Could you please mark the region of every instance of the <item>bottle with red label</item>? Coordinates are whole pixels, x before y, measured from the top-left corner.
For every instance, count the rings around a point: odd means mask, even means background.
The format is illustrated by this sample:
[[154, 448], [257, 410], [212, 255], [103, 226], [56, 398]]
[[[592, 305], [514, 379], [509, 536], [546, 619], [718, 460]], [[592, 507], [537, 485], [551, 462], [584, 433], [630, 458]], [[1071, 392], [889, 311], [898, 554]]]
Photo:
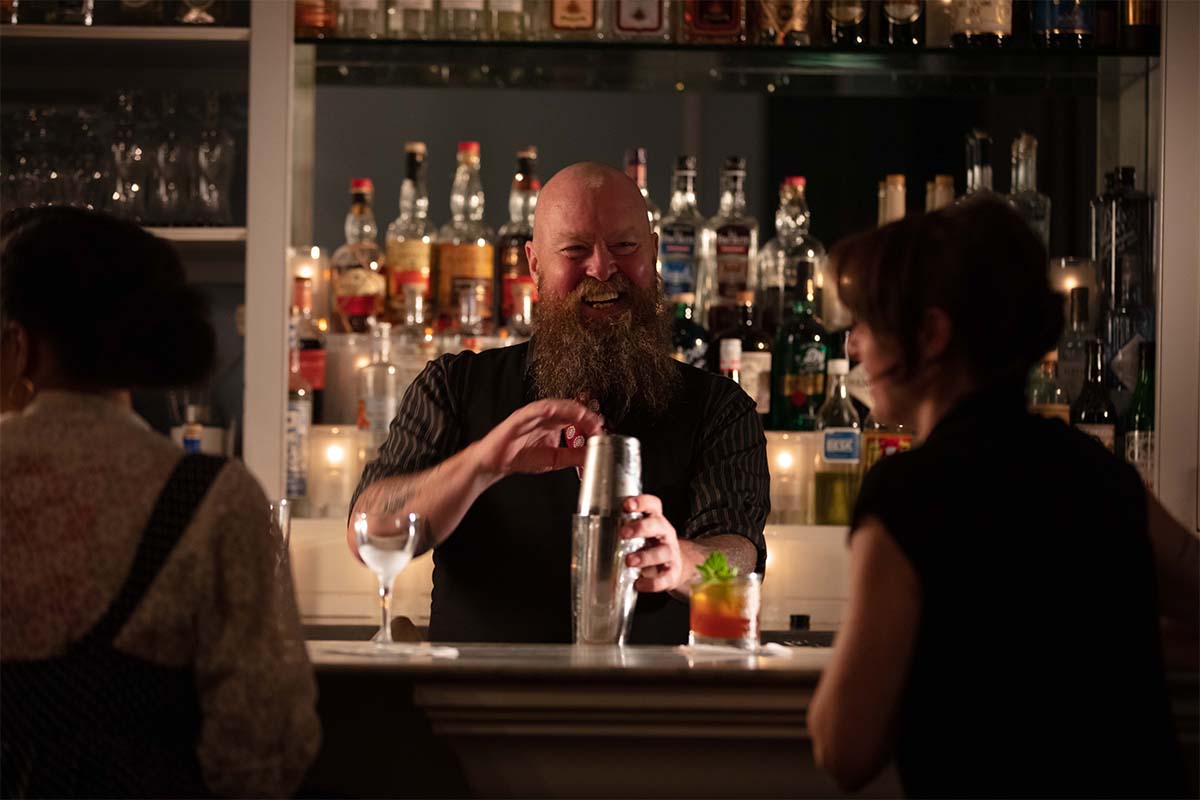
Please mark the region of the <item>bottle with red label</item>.
[[886, 457], [911, 449], [912, 443], [912, 435], [910, 430], [899, 424], [891, 425], [879, 421], [872, 413], [869, 412], [863, 425], [862, 446], [862, 474], [866, 474], [874, 464]]
[[748, 33], [748, 17], [747, 12], [748, 0], [684, 0], [682, 5], [680, 32], [682, 41], [694, 44], [746, 44]]
[[494, 322], [494, 232], [483, 222], [485, 198], [480, 177], [480, 144], [476, 141], [465, 141], [458, 144], [458, 162], [451, 189], [450, 201], [451, 219], [439, 230], [434, 288], [439, 330], [452, 329], [462, 334], [479, 335], [490, 330]]
[[387, 314], [388, 321], [409, 331], [421, 331], [432, 322], [431, 272], [436, 230], [428, 218], [429, 200], [426, 178], [426, 145], [422, 142], [406, 142], [405, 176], [400, 192], [398, 217], [389, 224], [386, 236], [388, 287]]
[[384, 312], [387, 289], [385, 256], [376, 241], [378, 229], [372, 208], [373, 186], [371, 180], [358, 178], [351, 181], [351, 207], [346, 217], [344, 227], [346, 242], [334, 252], [331, 260], [334, 307], [332, 313], [334, 329], [340, 332], [365, 333], [372, 320], [378, 320]]
[[533, 217], [540, 186], [536, 171], [537, 147], [530, 146], [517, 150], [517, 163], [509, 198], [510, 220], [499, 229], [497, 240], [497, 284], [500, 288], [498, 315], [499, 324], [515, 334], [526, 336], [531, 333], [534, 308], [537, 301], [537, 291], [529, 268], [525, 246], [533, 238]]
[[740, 314], [739, 295], [744, 292], [757, 293], [758, 275], [754, 267], [757, 257], [758, 221], [747, 213], [745, 188], [746, 160], [739, 156], [730, 156], [725, 161], [721, 178], [721, 195], [718, 213], [707, 223], [704, 233], [704, 246], [702, 292], [706, 299], [708, 328], [713, 331], [722, 331], [736, 324]]
[[326, 360], [325, 337], [313, 316], [312, 278], [296, 277], [293, 284], [293, 299], [290, 320], [292, 346], [295, 352], [291, 355], [297, 364], [297, 370], [309, 384], [312, 392], [312, 424], [323, 424], [323, 404], [326, 375]]

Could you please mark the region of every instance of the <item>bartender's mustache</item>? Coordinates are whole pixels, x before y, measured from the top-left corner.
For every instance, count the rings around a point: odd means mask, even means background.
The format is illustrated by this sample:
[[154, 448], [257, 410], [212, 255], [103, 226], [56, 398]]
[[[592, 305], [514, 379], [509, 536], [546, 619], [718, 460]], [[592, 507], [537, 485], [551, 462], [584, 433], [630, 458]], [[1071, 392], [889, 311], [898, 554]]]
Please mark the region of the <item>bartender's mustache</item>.
[[616, 272], [607, 281], [600, 281], [589, 276], [582, 279], [578, 285], [572, 290], [570, 297], [577, 300], [591, 300], [614, 292], [620, 295], [628, 294], [634, 288], [628, 278], [622, 273]]

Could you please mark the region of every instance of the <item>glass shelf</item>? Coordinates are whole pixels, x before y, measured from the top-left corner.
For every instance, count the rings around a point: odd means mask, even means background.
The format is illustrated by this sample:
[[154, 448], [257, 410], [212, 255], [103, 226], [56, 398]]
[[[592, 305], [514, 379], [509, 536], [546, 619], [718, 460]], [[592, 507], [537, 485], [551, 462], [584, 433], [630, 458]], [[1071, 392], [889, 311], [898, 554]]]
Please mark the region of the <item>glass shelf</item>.
[[102, 40], [188, 42], [213, 41], [249, 41], [249, 27], [191, 26], [94, 26], [72, 25], [7, 25], [0, 28], [0, 39], [42, 39], [98, 41]]
[[224, 243], [245, 242], [247, 233], [245, 227], [199, 227], [172, 226], [168, 227], [147, 227], [148, 231], [158, 237], [177, 243]]
[[580, 44], [576, 43], [424, 42], [322, 39], [298, 41], [315, 49], [316, 80], [321, 85], [399, 85], [430, 88], [447, 87], [659, 92], [664, 91], [745, 91], [818, 96], [966, 96], [984, 94], [1096, 93], [1096, 82], [1106, 61], [1157, 58], [1157, 52], [1009, 49], [994, 51], [933, 50], [905, 51], [870, 48], [852, 52], [822, 48], [786, 49], [756, 46], [692, 46], [661, 44]]

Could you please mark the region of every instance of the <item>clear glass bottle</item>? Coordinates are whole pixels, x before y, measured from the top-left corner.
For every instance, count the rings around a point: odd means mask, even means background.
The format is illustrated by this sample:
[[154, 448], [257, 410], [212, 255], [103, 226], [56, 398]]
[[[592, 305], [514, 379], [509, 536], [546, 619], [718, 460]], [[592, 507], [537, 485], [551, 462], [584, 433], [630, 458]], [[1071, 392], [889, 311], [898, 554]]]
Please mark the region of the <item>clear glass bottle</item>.
[[994, 141], [987, 132], [976, 129], [968, 133], [965, 139], [966, 149], [966, 193], [960, 200], [982, 193], [993, 193], [992, 150]]
[[472, 41], [479, 40], [486, 40], [490, 38], [484, 0], [439, 0], [438, 9], [438, 36], [443, 39]]
[[490, 26], [494, 39], [509, 41], [524, 41], [530, 38], [531, 28], [530, 4], [538, 0], [494, 0], [488, 0], [487, 9], [490, 19]]
[[860, 418], [849, 397], [846, 381], [850, 363], [845, 359], [830, 359], [828, 363], [829, 387], [828, 394], [817, 415], [817, 427], [821, 434], [820, 449], [815, 475], [814, 508], [816, 525], [849, 525], [859, 487], [861, 448], [861, 429]]
[[498, 324], [521, 336], [528, 336], [532, 331], [537, 295], [536, 285], [530, 272], [525, 246], [533, 238], [533, 221], [540, 185], [537, 173], [537, 147], [529, 146], [517, 151], [517, 162], [509, 197], [509, 221], [500, 228], [497, 235], [497, 285], [500, 289], [498, 315]]
[[952, 47], [991, 48], [1007, 47], [1012, 41], [1013, 15], [1012, 0], [953, 0], [954, 17], [951, 40]]
[[325, 337], [313, 315], [313, 279], [299, 276], [294, 279], [292, 305], [289, 322], [293, 348], [298, 358], [298, 369], [308, 383], [311, 391], [312, 405], [311, 421], [315, 424], [322, 424], [324, 419], [324, 401], [326, 377], [326, 360]]
[[1122, 265], [1120, 277], [1120, 290], [1116, 307], [1103, 311], [1101, 324], [1103, 357], [1106, 365], [1106, 381], [1113, 393], [1113, 398], [1121, 414], [1126, 410], [1137, 381], [1139, 366], [1137, 360], [1138, 347], [1144, 341], [1152, 341], [1155, 337], [1153, 314], [1144, 301], [1141, 291], [1141, 284], [1137, 277], [1137, 266], [1130, 260], [1125, 260]]
[[467, 141], [458, 144], [458, 162], [451, 190], [450, 203], [451, 219], [438, 232], [437, 280], [435, 286], [435, 305], [438, 310], [438, 327], [443, 330], [453, 327], [464, 333], [479, 333], [491, 324], [494, 293], [494, 232], [482, 222], [484, 211], [484, 195], [479, 174], [480, 160], [479, 142]]
[[396, 414], [399, 402], [405, 389], [402, 372], [390, 361], [391, 345], [391, 324], [382, 321], [372, 327], [372, 361], [358, 370], [358, 394], [359, 398], [357, 427], [368, 434], [371, 449], [376, 449], [386, 441], [390, 425]]
[[114, 185], [107, 209], [116, 216], [133, 221], [140, 221], [145, 217], [146, 191], [150, 159], [141, 137], [137, 122], [136, 108], [139, 98], [131, 91], [124, 90], [117, 95], [117, 119], [110, 148], [113, 166]]
[[720, 331], [732, 327], [739, 317], [739, 295], [744, 292], [756, 293], [758, 277], [754, 269], [757, 256], [758, 221], [746, 213], [745, 179], [746, 169], [745, 159], [739, 156], [729, 156], [722, 169], [721, 194], [718, 212], [707, 223], [704, 234], [704, 259], [702, 263], [705, 275], [701, 296], [709, 298], [706, 307], [709, 330]]
[[648, 217], [651, 228], [655, 233], [659, 232], [662, 215], [660, 210], [650, 197], [647, 186], [647, 153], [645, 147], [627, 148], [625, 155], [625, 173], [637, 184], [646, 204]]
[[882, 16], [883, 30], [881, 34], [881, 41], [894, 49], [904, 49], [923, 48], [925, 44], [926, 12], [926, 0], [885, 0], [882, 4]]
[[342, 38], [352, 38], [373, 39], [378, 38], [383, 34], [384, 26], [383, 0], [338, 0], [338, 10], [337, 35]]
[[1033, 30], [1035, 42], [1041, 46], [1059, 49], [1087, 49], [1092, 47], [1095, 38], [1096, 24], [1095, 13], [1096, 9], [1094, 0], [1035, 0], [1033, 7]]
[[826, 30], [830, 42], [833, 46], [841, 48], [853, 48], [864, 47], [870, 44], [870, 22], [869, 5], [867, 0], [829, 0], [826, 10]]
[[309, 443], [313, 416], [312, 395], [312, 386], [304, 376], [301, 365], [295, 327], [289, 324], [289, 357], [288, 394], [286, 407], [285, 452], [285, 492], [288, 500], [299, 505], [306, 499], [309, 468]]
[[387, 0], [385, 31], [387, 36], [391, 38], [410, 40], [427, 40], [436, 38], [434, 0]]
[[743, 291], [737, 295], [738, 318], [735, 324], [714, 335], [707, 359], [709, 369], [733, 380], [754, 400], [758, 412], [765, 419], [769, 416], [771, 405], [771, 381], [772, 339], [758, 324], [753, 292]]
[[656, 41], [669, 42], [673, 40], [672, 0], [611, 0], [607, 2], [601, 1], [602, 14], [606, 6], [611, 6], [612, 16], [610, 27], [613, 38], [625, 41]]
[[886, 176], [885, 185], [884, 204], [883, 208], [884, 214], [883, 220], [884, 224], [903, 219], [906, 214], [906, 180], [903, 174], [890, 174]]
[[190, 188], [187, 183], [191, 151], [181, 133], [181, 126], [178, 111], [178, 93], [168, 90], [162, 93], [162, 114], [159, 124], [159, 140], [154, 151], [152, 168], [153, 176], [149, 189], [147, 220], [154, 225], [177, 225], [186, 222], [187, 206], [190, 196]]
[[694, 311], [695, 295], [691, 293], [675, 294], [675, 314], [672, 338], [675, 359], [704, 370], [707, 364], [707, 357], [711, 339], [709, 332], [698, 322]]
[[220, 95], [215, 91], [208, 91], [205, 100], [205, 122], [197, 147], [197, 158], [198, 174], [196, 183], [199, 218], [205, 225], [231, 226], [233, 222], [231, 188], [236, 156], [236, 145], [232, 135], [222, 125], [220, 117]]
[[424, 142], [405, 142], [405, 176], [400, 192], [398, 217], [389, 224], [386, 235], [386, 252], [388, 283], [387, 320], [411, 333], [420, 332], [433, 321], [431, 282], [436, 230], [428, 218], [429, 199], [426, 176], [426, 147]]
[[826, 362], [829, 350], [829, 338], [824, 326], [816, 314], [815, 282], [809, 277], [803, 284], [804, 289], [785, 318], [776, 335], [772, 356], [771, 411], [770, 429], [790, 431], [815, 431], [817, 412], [825, 400], [825, 382]]
[[600, 8], [599, 0], [544, 0], [539, 4], [542, 13], [541, 24], [542, 39], [559, 41], [594, 41], [606, 39], [608, 27]]
[[376, 240], [378, 229], [372, 209], [373, 185], [370, 179], [360, 178], [351, 180], [351, 204], [344, 223], [346, 242], [336, 250], [331, 258], [333, 303], [332, 323], [335, 331], [364, 333], [369, 329], [372, 320], [378, 320], [384, 312], [387, 292], [386, 259]]
[[1028, 133], [1021, 133], [1012, 143], [1011, 181], [1012, 191], [1008, 198], [1010, 205], [1018, 211], [1038, 236], [1048, 251], [1049, 247], [1051, 203], [1049, 197], [1037, 191], [1037, 138]]
[[817, 5], [809, 0], [762, 0], [750, 4], [751, 18], [751, 39], [755, 44], [785, 47], [801, 47], [813, 44], [813, 12]]
[[747, 0], [683, 0], [680, 4], [680, 41], [693, 44], [744, 44], [748, 38], [748, 29]]
[[1070, 397], [1074, 399], [1079, 397], [1083, 385], [1086, 369], [1087, 343], [1096, 339], [1094, 328], [1090, 320], [1089, 303], [1089, 289], [1085, 287], [1074, 287], [1069, 294], [1069, 327], [1058, 347], [1059, 359], [1059, 379]]
[[1094, 437], [1111, 451], [1115, 451], [1117, 412], [1104, 386], [1104, 369], [1103, 358], [1099, 342], [1091, 339], [1086, 346], [1086, 369], [1085, 380], [1080, 393], [1071, 406], [1071, 423], [1082, 432]]
[[[693, 156], [679, 156], [673, 178], [673, 191], [668, 210], [660, 225], [660, 249], [659, 260], [664, 294], [668, 302], [678, 302], [679, 295], [692, 295], [699, 312], [703, 305], [703, 298], [697, 298], [697, 284], [702, 247], [704, 220], [698, 211], [695, 184], [697, 159]], [[702, 312], [698, 318], [704, 319]]]
[[336, 35], [337, 31], [337, 0], [295, 0], [295, 14], [294, 18], [295, 34], [296, 38], [324, 38]]
[[1155, 350], [1153, 342], [1142, 342], [1139, 346], [1139, 377], [1124, 425], [1123, 449], [1125, 461], [1135, 467], [1148, 489], [1152, 491], [1154, 487], [1155, 385]]
[[1058, 379], [1058, 355], [1056, 351], [1052, 351], [1046, 355], [1028, 383], [1026, 397], [1030, 413], [1052, 419], [1058, 419], [1068, 424], [1070, 423], [1070, 396]]
[[[850, 326], [850, 314], [841, 302], [827, 272], [826, 250], [820, 240], [811, 233], [811, 212], [806, 200], [806, 179], [802, 176], [787, 177], [780, 189], [780, 210], [776, 216], [776, 228], [782, 255], [774, 261], [775, 273], [768, 278], [763, 276], [764, 316], [764, 327], [769, 328], [776, 319], [784, 319], [790, 314], [796, 303], [806, 292], [806, 281], [812, 280], [815, 296], [815, 313], [832, 329], [841, 329]], [[765, 266], [771, 265], [760, 261]]]

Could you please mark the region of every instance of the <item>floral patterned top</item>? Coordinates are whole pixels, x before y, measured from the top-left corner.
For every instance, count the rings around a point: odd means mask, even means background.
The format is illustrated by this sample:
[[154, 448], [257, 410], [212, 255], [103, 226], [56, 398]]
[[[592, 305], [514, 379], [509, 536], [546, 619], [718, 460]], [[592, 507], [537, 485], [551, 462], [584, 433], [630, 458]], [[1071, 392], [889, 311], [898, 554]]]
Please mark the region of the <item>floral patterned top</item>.
[[[289, 572], [276, 569], [279, 541], [270, 529], [267, 499], [243, 464], [231, 460], [221, 471], [143, 601], [113, 643], [117, 650], [160, 665], [194, 668], [203, 720], [197, 752], [209, 787], [218, 794], [234, 796], [285, 796], [295, 791], [318, 748], [321, 734], [315, 711], [316, 684], [306, 653]], [[141, 535], [157, 498], [183, 452], [124, 406], [95, 395], [43, 391], [24, 411], [0, 416], [0, 652], [5, 660], [40, 659], [62, 654], [68, 644], [83, 637], [102, 617], [126, 578]]]

